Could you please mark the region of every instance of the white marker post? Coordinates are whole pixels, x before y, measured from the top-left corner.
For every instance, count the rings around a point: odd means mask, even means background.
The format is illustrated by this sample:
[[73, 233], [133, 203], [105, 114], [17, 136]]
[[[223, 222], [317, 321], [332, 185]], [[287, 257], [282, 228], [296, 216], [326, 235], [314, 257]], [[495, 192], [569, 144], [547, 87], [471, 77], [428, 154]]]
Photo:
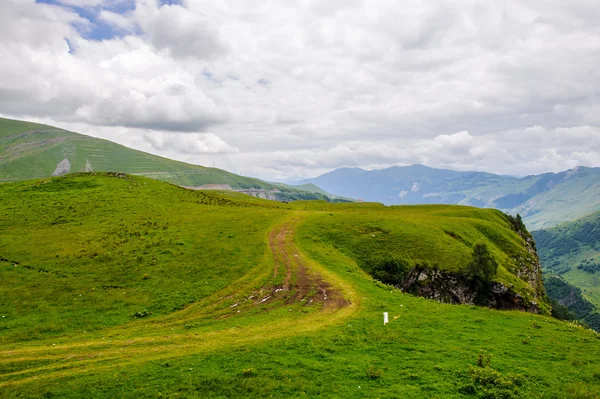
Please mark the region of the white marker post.
[[385, 326], [388, 322], [388, 312], [383, 312], [383, 322]]

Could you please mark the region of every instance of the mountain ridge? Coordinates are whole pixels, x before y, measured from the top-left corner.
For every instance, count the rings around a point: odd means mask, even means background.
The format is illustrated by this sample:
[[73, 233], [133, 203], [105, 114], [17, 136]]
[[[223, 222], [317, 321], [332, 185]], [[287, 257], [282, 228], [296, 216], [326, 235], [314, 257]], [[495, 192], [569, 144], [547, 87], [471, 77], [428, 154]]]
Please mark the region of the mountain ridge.
[[185, 163], [137, 150], [106, 140], [42, 124], [37, 123], [0, 118], [0, 182], [7, 182], [61, 175], [73, 172], [109, 171], [127, 173], [153, 178], [182, 186], [197, 188], [202, 186], [218, 184], [239, 191], [249, 190], [249, 194], [277, 200], [317, 199], [330, 200], [330, 196], [320, 188], [307, 186], [301, 187], [293, 187], [283, 184], [269, 183], [259, 179], [242, 176], [219, 169]]
[[408, 166], [394, 166], [384, 169], [366, 170], [359, 168], [340, 168], [326, 173], [315, 178], [301, 180], [294, 184], [304, 184], [311, 183], [337, 195], [392, 205], [415, 204], [430, 204], [434, 203], [468, 205], [480, 207], [495, 208], [511, 214], [520, 213], [530, 228], [537, 229], [549, 227], [562, 222], [575, 219], [600, 208], [600, 202], [594, 198], [600, 198], [600, 168], [578, 166], [572, 169], [556, 173], [550, 172], [538, 175], [515, 177], [477, 171], [458, 171], [434, 168], [423, 165], [416, 164]]

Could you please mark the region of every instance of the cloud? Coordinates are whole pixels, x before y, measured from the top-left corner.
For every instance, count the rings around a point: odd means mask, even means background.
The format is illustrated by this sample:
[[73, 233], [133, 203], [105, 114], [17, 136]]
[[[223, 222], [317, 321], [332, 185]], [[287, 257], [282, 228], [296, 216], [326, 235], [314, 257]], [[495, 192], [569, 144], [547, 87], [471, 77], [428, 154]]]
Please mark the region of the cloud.
[[121, 31], [130, 33], [135, 31], [137, 25], [134, 20], [133, 20], [128, 16], [106, 10], [101, 10], [98, 15], [98, 19], [112, 26]]
[[225, 52], [225, 45], [220, 40], [218, 28], [214, 22], [201, 13], [192, 13], [180, 5], [170, 4], [160, 6], [153, 0], [138, 1], [134, 16], [137, 22], [152, 44], [159, 50], [165, 50], [175, 57], [190, 57], [200, 59], [208, 59], [213, 58]]
[[[342, 166], [378, 167], [416, 163], [466, 170], [472, 169], [511, 174], [525, 174], [564, 169], [577, 165], [600, 166], [600, 25], [600, 11], [595, 1], [511, 0], [483, 5], [464, 0], [450, 2], [334, 0], [323, 2], [308, 0], [284, 2], [271, 0], [250, 4], [241, 0], [162, 2], [154, 0], [61, 0], [62, 6], [11, 0], [0, 2], [0, 109], [5, 116], [36, 119], [63, 126], [70, 126], [147, 151], [187, 161], [218, 166], [261, 177], [309, 176]], [[118, 31], [118, 35], [93, 36], [106, 27]], [[227, 145], [211, 143], [207, 131]], [[202, 143], [198, 148], [186, 140]], [[215, 153], [206, 148], [222, 148]]]
[[154, 149], [161, 151], [169, 150], [176, 151], [186, 154], [202, 155], [203, 154], [216, 154], [237, 153], [239, 150], [230, 146], [216, 135], [209, 133], [202, 134], [149, 132], [144, 134], [144, 139], [151, 144]]

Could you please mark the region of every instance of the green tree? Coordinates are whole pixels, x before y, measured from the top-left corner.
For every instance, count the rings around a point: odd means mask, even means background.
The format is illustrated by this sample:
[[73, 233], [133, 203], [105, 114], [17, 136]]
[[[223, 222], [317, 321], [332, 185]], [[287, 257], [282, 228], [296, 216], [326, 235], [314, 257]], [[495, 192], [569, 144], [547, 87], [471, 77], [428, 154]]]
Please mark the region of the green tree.
[[476, 280], [482, 282], [489, 282], [497, 274], [498, 264], [488, 249], [486, 244], [477, 243], [474, 248], [471, 262], [467, 265], [466, 272], [467, 277], [471, 280]]

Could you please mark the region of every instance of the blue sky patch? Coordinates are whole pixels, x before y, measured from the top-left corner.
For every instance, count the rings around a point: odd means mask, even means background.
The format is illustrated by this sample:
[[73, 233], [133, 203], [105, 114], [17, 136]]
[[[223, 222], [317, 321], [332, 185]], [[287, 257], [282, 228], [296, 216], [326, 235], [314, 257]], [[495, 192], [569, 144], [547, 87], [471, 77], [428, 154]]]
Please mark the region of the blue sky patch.
[[[76, 24], [73, 25], [85, 39], [101, 41], [123, 36], [124, 32], [102, 21], [98, 18], [100, 11], [105, 10], [120, 14], [124, 14], [136, 8], [134, 0], [126, 0], [102, 6], [76, 6], [63, 4], [58, 0], [36, 0], [37, 3], [56, 5], [75, 12], [80, 16], [90, 21], [92, 25], [91, 29], [81, 27]], [[171, 3], [174, 1], [167, 0], [166, 3]]]

